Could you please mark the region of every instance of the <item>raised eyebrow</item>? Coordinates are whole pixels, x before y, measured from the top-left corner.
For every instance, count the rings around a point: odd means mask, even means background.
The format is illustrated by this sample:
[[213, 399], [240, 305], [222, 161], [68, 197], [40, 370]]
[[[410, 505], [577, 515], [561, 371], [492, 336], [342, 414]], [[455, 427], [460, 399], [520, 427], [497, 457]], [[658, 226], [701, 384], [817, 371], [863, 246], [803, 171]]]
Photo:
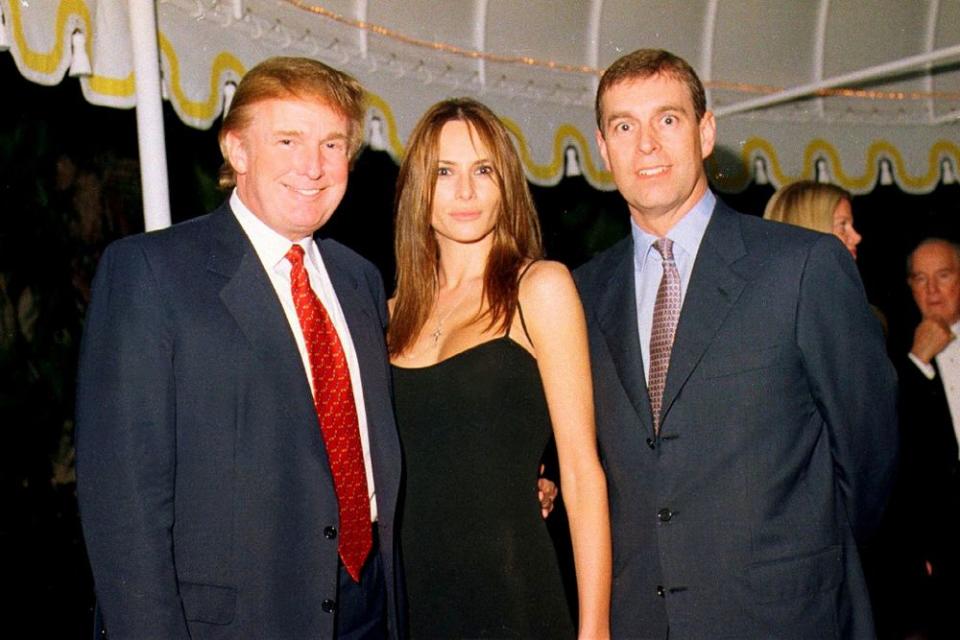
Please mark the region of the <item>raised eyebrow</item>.
[[628, 119], [636, 119], [633, 115], [627, 112], [617, 112], [609, 114], [605, 119], [604, 124], [605, 128], [615, 121], [619, 120]]
[[339, 133], [333, 133], [325, 137], [321, 140], [321, 144], [323, 144], [334, 141], [347, 141], [348, 137], [346, 134], [337, 132]]
[[669, 113], [687, 115], [688, 111], [682, 106], [674, 105], [663, 105], [656, 110], [656, 115], [663, 115]]

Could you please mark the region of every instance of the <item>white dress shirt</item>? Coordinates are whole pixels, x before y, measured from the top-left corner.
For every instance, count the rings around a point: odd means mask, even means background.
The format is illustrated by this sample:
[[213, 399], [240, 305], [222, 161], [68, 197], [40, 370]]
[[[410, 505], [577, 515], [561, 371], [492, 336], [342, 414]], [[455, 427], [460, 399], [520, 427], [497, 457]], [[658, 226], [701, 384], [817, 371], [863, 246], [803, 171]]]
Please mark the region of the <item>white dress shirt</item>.
[[[235, 190], [230, 199], [230, 206], [237, 220], [250, 240], [277, 294], [296, 342], [311, 390], [314, 389], [308, 352], [300, 323], [297, 316], [291, 289], [291, 265], [285, 257], [293, 243], [272, 229], [246, 207]], [[370, 454], [369, 437], [359, 366], [354, 346], [341, 307], [317, 246], [312, 237], [306, 237], [297, 242], [305, 251], [304, 265], [307, 271], [311, 287], [328, 313], [342, 345], [346, 357], [357, 414], [370, 503], [371, 520], [375, 522], [377, 515], [374, 481]]]

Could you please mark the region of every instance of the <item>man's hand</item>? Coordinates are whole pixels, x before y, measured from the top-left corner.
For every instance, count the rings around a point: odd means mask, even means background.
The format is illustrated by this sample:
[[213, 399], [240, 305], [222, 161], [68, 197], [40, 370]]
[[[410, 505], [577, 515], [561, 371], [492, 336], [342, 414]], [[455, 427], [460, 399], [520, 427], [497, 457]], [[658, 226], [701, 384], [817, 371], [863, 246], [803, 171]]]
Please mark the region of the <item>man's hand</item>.
[[[541, 476], [538, 480], [538, 499], [540, 503], [542, 518], [546, 519], [553, 510], [555, 501], [559, 494], [559, 490], [556, 484], [550, 480]], [[544, 469], [542, 464], [539, 472], [543, 473]]]
[[915, 330], [914, 339], [910, 352], [923, 362], [929, 364], [937, 354], [941, 352], [954, 338], [949, 326], [944, 321], [934, 318], [924, 318]]

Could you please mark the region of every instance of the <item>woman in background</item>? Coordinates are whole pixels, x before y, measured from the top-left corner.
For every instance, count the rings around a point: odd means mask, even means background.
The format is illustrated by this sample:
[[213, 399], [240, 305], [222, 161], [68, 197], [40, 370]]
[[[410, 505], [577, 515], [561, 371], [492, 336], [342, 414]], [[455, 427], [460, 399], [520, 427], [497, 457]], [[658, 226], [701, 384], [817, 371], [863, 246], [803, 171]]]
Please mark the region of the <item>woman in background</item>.
[[763, 218], [836, 235], [856, 260], [857, 256], [857, 248], [862, 238], [854, 227], [850, 193], [836, 185], [805, 180], [786, 185], [777, 190], [768, 202]]
[[397, 290], [390, 304], [388, 343], [393, 369], [398, 425], [404, 450], [406, 470], [400, 522], [408, 594], [411, 637], [565, 638], [574, 633], [556, 554], [540, 513], [536, 490], [539, 460], [551, 432], [555, 435], [570, 526], [578, 588], [580, 637], [608, 637], [611, 550], [606, 484], [597, 453], [585, 317], [569, 271], [559, 263], [542, 260], [539, 225], [518, 157], [504, 126], [486, 106], [467, 98], [442, 101], [429, 109], [413, 130], [398, 178], [396, 226]]

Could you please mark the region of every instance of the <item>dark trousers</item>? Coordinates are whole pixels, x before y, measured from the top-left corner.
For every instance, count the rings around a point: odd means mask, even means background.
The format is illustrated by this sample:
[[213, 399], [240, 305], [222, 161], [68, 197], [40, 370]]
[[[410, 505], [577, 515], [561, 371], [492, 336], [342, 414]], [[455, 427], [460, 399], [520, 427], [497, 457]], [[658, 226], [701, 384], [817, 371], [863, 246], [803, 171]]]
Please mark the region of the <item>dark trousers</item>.
[[377, 525], [373, 524], [373, 546], [361, 573], [361, 579], [358, 584], [349, 575], [341, 562], [339, 566], [338, 600], [336, 612], [335, 635], [338, 640], [381, 640], [387, 637], [386, 608], [386, 589], [378, 538]]

